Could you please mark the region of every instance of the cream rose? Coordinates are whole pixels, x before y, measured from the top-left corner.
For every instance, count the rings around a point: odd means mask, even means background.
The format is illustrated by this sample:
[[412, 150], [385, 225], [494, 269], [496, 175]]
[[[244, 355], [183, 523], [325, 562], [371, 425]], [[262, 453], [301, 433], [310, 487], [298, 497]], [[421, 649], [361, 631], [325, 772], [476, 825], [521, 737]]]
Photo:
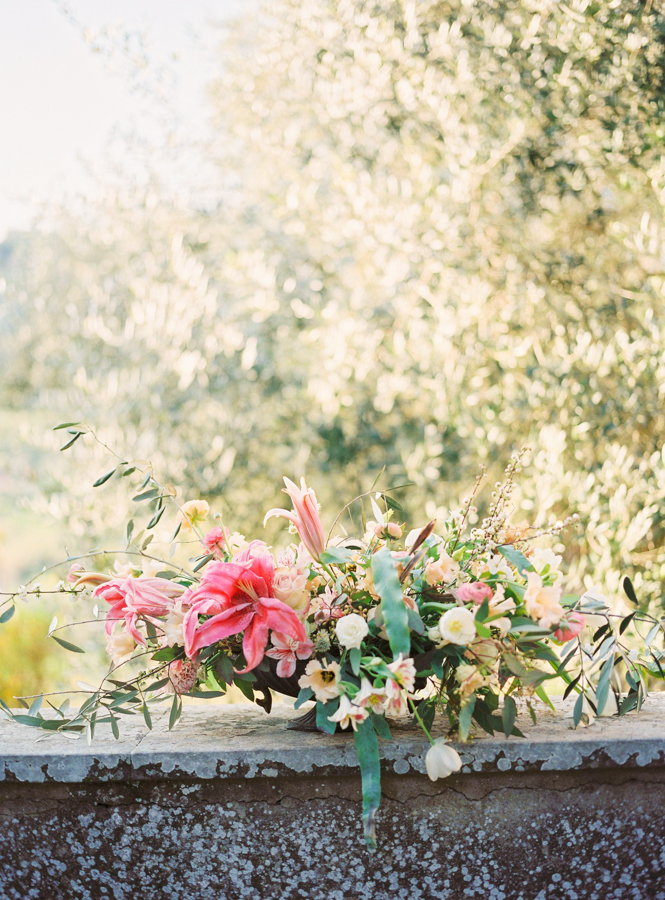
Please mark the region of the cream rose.
[[336, 624], [335, 631], [338, 640], [340, 644], [348, 649], [359, 648], [367, 635], [369, 630], [366, 620], [361, 616], [354, 612], [339, 619]]
[[296, 568], [284, 567], [275, 568], [273, 587], [275, 597], [283, 602], [297, 612], [303, 613], [307, 608], [310, 596], [308, 585], [307, 573]]
[[455, 607], [446, 611], [442, 616], [439, 622], [439, 631], [443, 640], [450, 643], [465, 646], [472, 642], [477, 635], [474, 617], [473, 613], [465, 607]]

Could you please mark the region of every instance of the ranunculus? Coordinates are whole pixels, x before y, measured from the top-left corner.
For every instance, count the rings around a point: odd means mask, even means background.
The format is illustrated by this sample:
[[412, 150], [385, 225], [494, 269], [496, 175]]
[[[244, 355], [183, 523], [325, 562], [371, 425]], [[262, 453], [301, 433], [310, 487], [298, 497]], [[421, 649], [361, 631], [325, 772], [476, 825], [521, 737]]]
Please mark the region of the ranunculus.
[[300, 677], [298, 683], [301, 688], [310, 688], [314, 693], [316, 700], [324, 703], [340, 694], [337, 678], [340, 670], [339, 663], [332, 661], [323, 665], [319, 660], [311, 660], [307, 665], [304, 675]]
[[460, 571], [460, 567], [458, 563], [451, 558], [446, 552], [442, 551], [438, 560], [429, 560], [426, 565], [425, 570], [425, 578], [427, 582], [431, 586], [442, 583], [449, 583], [455, 580]]
[[548, 629], [560, 621], [565, 612], [560, 603], [562, 592], [561, 587], [551, 586], [544, 586], [541, 576], [534, 572], [530, 571], [526, 573], [528, 583], [525, 593], [524, 600], [527, 612], [532, 619], [537, 620], [541, 627]]
[[339, 724], [342, 729], [347, 729], [350, 723], [354, 731], [357, 729], [358, 724], [365, 720], [369, 714], [369, 710], [363, 707], [358, 706], [351, 702], [346, 695], [342, 695], [340, 699], [340, 704], [336, 713], [328, 717], [328, 720]]
[[578, 635], [583, 629], [585, 625], [585, 620], [584, 615], [575, 611], [569, 613], [560, 621], [559, 626], [554, 632], [555, 638], [561, 642], [568, 642]]
[[312, 654], [314, 646], [310, 640], [298, 641], [289, 636], [273, 632], [271, 638], [273, 647], [266, 651], [266, 656], [279, 660], [275, 673], [280, 677], [287, 678], [294, 674], [296, 667], [296, 659], [308, 659]]
[[369, 630], [367, 622], [363, 617], [356, 613], [351, 613], [340, 618], [337, 622], [335, 628], [335, 633], [340, 644], [347, 649], [358, 648], [360, 647]]
[[216, 555], [220, 555], [224, 547], [226, 540], [224, 529], [218, 526], [210, 530], [203, 538], [203, 542], [210, 552]]
[[273, 586], [274, 596], [303, 616], [306, 613], [310, 598], [310, 593], [308, 585], [308, 573], [297, 568], [280, 566], [275, 569]]
[[473, 613], [465, 607], [455, 607], [448, 610], [442, 615], [438, 626], [442, 639], [447, 642], [463, 646], [468, 645], [475, 638], [477, 634], [474, 617]]
[[[183, 600], [190, 606], [184, 621], [185, 650], [188, 657], [193, 658], [199, 650], [243, 631], [243, 650], [247, 664], [245, 672], [255, 668], [263, 657], [270, 629], [291, 637], [297, 641], [307, 641], [307, 636], [303, 624], [292, 609], [274, 596], [273, 588], [274, 574], [274, 562], [264, 543], [255, 541], [230, 562], [213, 562], [208, 565], [199, 586], [189, 591]], [[202, 622], [198, 619], [202, 615], [211, 617]]]
[[461, 769], [462, 763], [460, 756], [444, 739], [437, 739], [427, 752], [425, 759], [425, 763], [427, 774], [431, 781], [435, 781], [440, 778], [445, 778]]
[[458, 596], [464, 603], [471, 602], [479, 606], [486, 599], [491, 600], [493, 596], [493, 592], [491, 587], [483, 582], [478, 581], [461, 584], [456, 590]]

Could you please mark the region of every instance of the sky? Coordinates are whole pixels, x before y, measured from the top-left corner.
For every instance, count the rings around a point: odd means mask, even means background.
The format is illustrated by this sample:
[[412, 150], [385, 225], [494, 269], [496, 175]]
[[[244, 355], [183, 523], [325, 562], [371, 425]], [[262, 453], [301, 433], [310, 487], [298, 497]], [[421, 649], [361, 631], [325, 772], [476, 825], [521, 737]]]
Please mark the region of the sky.
[[183, 122], [194, 131], [205, 122], [204, 88], [210, 71], [208, 59], [212, 30], [206, 26], [212, 21], [221, 22], [242, 12], [252, 0], [66, 0], [0, 0], [0, 242], [10, 230], [28, 230], [39, 218], [45, 204], [87, 191], [91, 169], [102, 167], [114, 134], [137, 128], [157, 130], [158, 121], [152, 121], [141, 85], [145, 83], [145, 72], [137, 71], [122, 52], [95, 52], [95, 45], [110, 46], [104, 38], [104, 29], [117, 37], [125, 32], [145, 34], [150, 73], [165, 66], [176, 84], [168, 94]]

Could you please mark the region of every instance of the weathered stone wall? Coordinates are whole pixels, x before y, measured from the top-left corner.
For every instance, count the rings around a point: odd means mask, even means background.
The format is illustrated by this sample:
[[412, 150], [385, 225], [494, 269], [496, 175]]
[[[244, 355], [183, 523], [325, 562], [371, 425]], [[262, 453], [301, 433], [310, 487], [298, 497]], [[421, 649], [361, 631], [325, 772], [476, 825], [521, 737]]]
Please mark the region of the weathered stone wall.
[[162, 727], [148, 734], [134, 724], [119, 743], [105, 738], [91, 746], [61, 738], [35, 743], [33, 731], [8, 723], [0, 725], [0, 898], [10, 900], [71, 900], [114, 897], [120, 900], [271, 900], [279, 898], [446, 900], [665, 900], [665, 697], [653, 697], [641, 715], [597, 722], [589, 729], [570, 731], [569, 721], [545, 714], [535, 728], [522, 723], [525, 739], [481, 739], [461, 749], [463, 772], [432, 785], [423, 773], [424, 742], [412, 731], [398, 730], [395, 741], [384, 744], [383, 798], [378, 827], [379, 850], [371, 855], [363, 848], [360, 821], [360, 786], [352, 737], [294, 733], [285, 727], [292, 713], [283, 707], [270, 718], [257, 709], [221, 706], [186, 710], [183, 723], [171, 734]]

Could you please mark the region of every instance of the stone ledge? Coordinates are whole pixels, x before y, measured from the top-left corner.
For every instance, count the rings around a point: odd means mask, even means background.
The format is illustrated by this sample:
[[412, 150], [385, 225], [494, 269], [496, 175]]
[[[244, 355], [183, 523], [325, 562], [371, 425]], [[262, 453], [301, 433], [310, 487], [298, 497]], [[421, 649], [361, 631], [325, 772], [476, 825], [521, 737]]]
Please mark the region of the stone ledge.
[[[182, 720], [171, 733], [166, 729], [165, 716], [156, 719], [153, 731], [149, 732], [142, 721], [127, 719], [118, 742], [101, 729], [92, 745], [63, 736], [35, 737], [35, 730], [6, 721], [0, 723], [0, 781], [12, 782], [77, 784], [107, 782], [256, 778], [327, 777], [356, 774], [358, 762], [351, 734], [326, 735], [288, 731], [287, 725], [298, 713], [284, 704], [277, 704], [269, 716], [256, 707], [216, 705], [185, 707]], [[508, 773], [559, 772], [621, 768], [655, 768], [665, 766], [665, 693], [650, 696], [640, 714], [597, 720], [590, 728], [571, 729], [571, 721], [542, 707], [537, 725], [521, 715], [518, 721], [525, 738], [479, 736], [467, 745], [456, 745], [464, 763], [461, 775], [477, 773]], [[384, 772], [400, 776], [424, 773], [424, 755], [428, 746], [421, 733], [410, 727], [397, 726], [393, 742], [381, 742]]]

